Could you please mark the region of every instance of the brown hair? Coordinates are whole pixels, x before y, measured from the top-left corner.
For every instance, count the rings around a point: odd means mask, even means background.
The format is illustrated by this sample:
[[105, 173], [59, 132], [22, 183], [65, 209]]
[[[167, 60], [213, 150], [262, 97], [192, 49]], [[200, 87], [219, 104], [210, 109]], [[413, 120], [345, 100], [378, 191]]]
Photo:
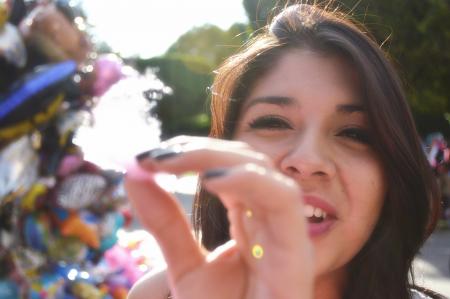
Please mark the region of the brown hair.
[[[362, 26], [350, 21], [347, 15], [306, 4], [296, 4], [283, 9], [265, 29], [240, 52], [226, 60], [218, 70], [212, 89], [212, 124], [210, 136], [220, 138], [232, 139], [241, 106], [256, 82], [271, 70], [281, 56], [291, 49], [306, 49], [326, 55], [338, 55], [352, 64], [361, 78], [364, 103], [373, 135], [373, 147], [382, 162], [388, 182], [388, 190], [380, 218], [369, 240], [348, 266], [349, 278], [344, 298], [403, 299], [410, 298], [409, 287], [415, 287], [414, 281], [409, 283], [408, 278], [414, 257], [435, 226], [439, 212], [438, 191], [430, 168], [422, 150], [420, 140], [399, 78], [385, 54]], [[211, 250], [229, 239], [228, 222], [225, 209], [221, 203], [200, 188], [194, 204], [193, 223], [204, 247]]]

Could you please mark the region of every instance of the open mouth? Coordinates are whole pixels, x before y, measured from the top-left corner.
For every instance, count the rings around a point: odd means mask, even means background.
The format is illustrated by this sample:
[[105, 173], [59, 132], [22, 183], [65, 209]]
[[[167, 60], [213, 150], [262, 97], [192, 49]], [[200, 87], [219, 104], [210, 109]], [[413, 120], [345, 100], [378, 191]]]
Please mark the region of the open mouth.
[[321, 208], [312, 206], [313, 205], [306, 204], [304, 208], [304, 212], [307, 219], [309, 223], [321, 223], [326, 220], [331, 218], [333, 217], [323, 210]]
[[336, 222], [337, 218], [335, 212], [333, 208], [323, 201], [315, 198], [309, 197], [304, 206], [304, 213], [306, 218], [308, 222], [308, 229], [310, 237], [315, 237], [327, 233], [333, 227]]

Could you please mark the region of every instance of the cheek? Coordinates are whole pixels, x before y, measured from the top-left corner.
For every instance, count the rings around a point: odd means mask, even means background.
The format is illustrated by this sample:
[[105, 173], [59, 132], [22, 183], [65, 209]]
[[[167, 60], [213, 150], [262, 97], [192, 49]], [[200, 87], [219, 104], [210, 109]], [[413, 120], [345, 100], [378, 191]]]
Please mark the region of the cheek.
[[342, 185], [347, 198], [347, 206], [346, 217], [349, 223], [353, 225], [358, 225], [365, 234], [370, 234], [377, 222], [383, 205], [386, 192], [386, 186], [382, 168], [379, 162], [372, 158], [367, 158], [352, 163], [348, 163], [342, 171], [347, 173], [342, 176]]
[[285, 150], [286, 144], [286, 140], [282, 139], [274, 139], [272, 140], [268, 139], [260, 138], [251, 134], [241, 134], [232, 139], [245, 142], [255, 150], [264, 154], [271, 158], [273, 161], [277, 161], [282, 155]]

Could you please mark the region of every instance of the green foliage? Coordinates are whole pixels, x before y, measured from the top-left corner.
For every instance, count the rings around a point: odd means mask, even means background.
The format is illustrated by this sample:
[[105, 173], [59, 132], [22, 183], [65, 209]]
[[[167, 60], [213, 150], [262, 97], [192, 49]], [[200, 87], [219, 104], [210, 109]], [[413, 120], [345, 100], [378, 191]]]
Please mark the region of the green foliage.
[[212, 68], [216, 67], [237, 50], [247, 39], [250, 33], [248, 26], [244, 24], [240, 24], [236, 23], [230, 27], [230, 29], [225, 31], [214, 25], [206, 25], [194, 28], [183, 35], [171, 46], [167, 52], [168, 55], [178, 54], [202, 57]]
[[162, 100], [158, 102], [154, 112], [162, 122], [162, 132], [163, 138], [181, 134], [207, 135], [209, 128], [209, 120], [208, 109], [205, 103], [207, 96], [207, 87], [211, 84], [212, 76], [210, 70], [212, 66], [205, 60], [200, 57], [176, 54], [148, 59], [137, 59], [135, 62], [136, 67], [141, 72], [150, 67], [156, 71], [158, 76], [165, 84], [173, 89], [173, 94], [164, 96]]
[[194, 28], [182, 36], [172, 45], [164, 56], [145, 60], [140, 59], [135, 61], [137, 68], [142, 72], [148, 67], [156, 69], [159, 77], [164, 83], [173, 89], [173, 94], [165, 96], [157, 105], [155, 113], [162, 122], [162, 132], [164, 137], [168, 137], [181, 134], [207, 135], [210, 121], [209, 108], [206, 103], [208, 96], [207, 89], [211, 85], [213, 70], [226, 58], [235, 52], [247, 39], [250, 33], [249, 27], [244, 24], [234, 24], [227, 30], [223, 30], [216, 26], [208, 25]]
[[276, 0], [243, 0], [243, 5], [245, 9], [246, 13], [251, 25], [255, 30], [260, 28], [267, 24], [270, 14], [272, 10], [276, 5], [278, 1]]
[[[450, 79], [450, 2], [446, 0], [430, 0], [426, 1], [420, 0], [409, 1], [399, 0], [365, 0], [358, 4], [354, 11], [356, 18], [365, 24], [380, 42], [386, 41], [384, 47], [395, 60], [407, 85], [407, 95], [415, 115], [419, 129], [425, 134], [437, 130], [444, 131], [448, 137], [450, 128], [444, 120], [444, 112], [450, 112], [450, 87], [448, 83]], [[346, 7], [353, 7], [358, 1], [356, 0], [340, 0]], [[433, 123], [438, 127], [429, 126]]]

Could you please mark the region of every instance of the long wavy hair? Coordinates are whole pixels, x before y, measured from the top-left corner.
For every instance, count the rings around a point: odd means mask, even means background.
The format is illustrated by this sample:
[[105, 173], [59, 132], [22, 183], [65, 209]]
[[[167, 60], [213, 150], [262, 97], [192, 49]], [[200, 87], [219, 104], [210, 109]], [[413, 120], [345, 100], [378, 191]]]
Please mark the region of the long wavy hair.
[[[212, 121], [210, 136], [218, 138], [232, 139], [242, 104], [257, 81], [269, 72], [284, 53], [294, 49], [306, 49], [323, 55], [338, 56], [350, 63], [360, 75], [364, 102], [373, 136], [373, 146], [383, 165], [388, 184], [387, 193], [379, 220], [367, 243], [347, 266], [349, 276], [343, 299], [407, 299], [411, 297], [410, 288], [420, 288], [415, 285], [412, 269], [413, 259], [435, 226], [439, 213], [439, 197], [435, 181], [422, 149], [419, 137], [403, 90], [402, 83], [388, 57], [363, 26], [351, 20], [348, 15], [330, 9], [306, 4], [297, 4], [286, 7], [250, 42], [237, 54], [225, 61], [218, 70], [213, 84], [211, 101]], [[225, 209], [219, 201], [199, 187], [193, 210], [193, 226], [204, 247], [211, 250], [229, 240], [229, 225]], [[436, 298], [440, 297], [421, 289]]]

